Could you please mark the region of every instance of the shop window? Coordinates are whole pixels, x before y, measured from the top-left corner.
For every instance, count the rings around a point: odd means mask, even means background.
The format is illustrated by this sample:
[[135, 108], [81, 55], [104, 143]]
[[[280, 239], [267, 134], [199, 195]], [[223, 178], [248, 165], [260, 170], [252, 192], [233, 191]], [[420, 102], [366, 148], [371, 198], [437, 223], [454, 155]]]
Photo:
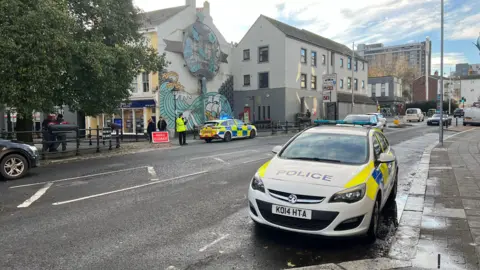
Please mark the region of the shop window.
[[124, 109], [123, 112], [123, 132], [126, 133], [134, 133], [133, 112], [131, 109]]
[[143, 133], [145, 132], [144, 121], [144, 113], [143, 109], [135, 109], [135, 120], [136, 128], [135, 132], [138, 133]]

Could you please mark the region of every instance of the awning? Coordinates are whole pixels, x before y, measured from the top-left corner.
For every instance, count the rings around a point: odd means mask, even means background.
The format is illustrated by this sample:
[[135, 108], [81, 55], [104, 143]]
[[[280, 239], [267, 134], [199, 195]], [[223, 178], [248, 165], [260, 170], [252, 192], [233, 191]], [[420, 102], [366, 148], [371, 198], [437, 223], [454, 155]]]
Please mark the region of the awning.
[[123, 103], [119, 106], [122, 108], [140, 108], [149, 107], [151, 108], [156, 106], [155, 100], [151, 99], [147, 100], [135, 100], [131, 101], [128, 103]]

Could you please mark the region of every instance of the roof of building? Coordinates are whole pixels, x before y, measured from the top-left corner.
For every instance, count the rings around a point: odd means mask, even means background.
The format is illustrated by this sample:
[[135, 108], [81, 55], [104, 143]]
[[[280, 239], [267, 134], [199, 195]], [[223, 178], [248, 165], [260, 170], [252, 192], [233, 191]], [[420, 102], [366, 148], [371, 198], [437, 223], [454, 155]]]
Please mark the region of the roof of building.
[[[441, 80], [439, 79], [442, 77], [434, 75], [429, 75], [429, 79], [430, 78], [437, 80]], [[426, 76], [424, 75], [423, 75], [419, 77], [414, 80], [415, 81], [416, 81], [423, 78], [424, 77]], [[449, 78], [445, 77], [442, 78], [445, 80], [449, 80]]]
[[143, 27], [147, 28], [157, 26], [171, 18], [180, 12], [186, 9], [189, 6], [177, 6], [179, 7], [175, 7], [164, 9], [147, 12], [142, 14], [144, 16], [144, 20]]
[[[344, 45], [334, 41], [311, 32], [306, 30], [297, 28], [284, 23], [266, 16], [265, 15], [261, 15], [287, 36], [291, 38], [299, 40], [316, 46], [325, 48], [335, 52], [343, 54], [347, 56], [352, 56], [352, 50]], [[365, 61], [366, 60], [355, 52], [355, 58], [359, 60]]]

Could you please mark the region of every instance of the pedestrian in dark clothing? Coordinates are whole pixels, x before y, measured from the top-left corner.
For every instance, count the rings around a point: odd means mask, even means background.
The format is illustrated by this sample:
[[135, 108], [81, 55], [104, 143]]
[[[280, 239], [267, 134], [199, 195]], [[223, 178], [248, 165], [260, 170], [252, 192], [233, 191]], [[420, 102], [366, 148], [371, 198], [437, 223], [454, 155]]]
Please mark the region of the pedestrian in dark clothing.
[[311, 113], [307, 108], [306, 116], [309, 120], [311, 116]]
[[[53, 148], [53, 151], [56, 151], [61, 142], [62, 147], [62, 151], [66, 151], [67, 141], [67, 132], [58, 132], [56, 136], [58, 142], [57, 142]], [[58, 125], [67, 124], [67, 122], [63, 119], [63, 115], [58, 113], [57, 118], [55, 121], [55, 124]]]
[[160, 117], [160, 118], [157, 124], [157, 127], [159, 131], [166, 131], [167, 127], [167, 124], [163, 117]]
[[54, 117], [53, 115], [49, 115], [46, 119], [43, 120], [42, 124], [42, 128], [43, 144], [42, 151], [44, 152], [52, 150], [53, 146], [54, 146], [55, 136], [49, 131], [48, 126], [54, 124]]
[[152, 134], [155, 130], [155, 125], [152, 119], [149, 119], [148, 122], [147, 129], [148, 139], [151, 143], [152, 139]]

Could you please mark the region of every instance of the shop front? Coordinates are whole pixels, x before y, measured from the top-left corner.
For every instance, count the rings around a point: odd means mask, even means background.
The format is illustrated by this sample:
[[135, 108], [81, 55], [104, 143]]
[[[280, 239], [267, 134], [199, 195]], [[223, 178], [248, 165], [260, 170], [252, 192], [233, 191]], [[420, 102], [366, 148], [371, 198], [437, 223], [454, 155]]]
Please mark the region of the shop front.
[[96, 117], [87, 117], [87, 128], [90, 127], [93, 129], [99, 128], [108, 127], [111, 122], [121, 126], [124, 135], [128, 135], [145, 133], [149, 119], [152, 118], [155, 122], [155, 115], [156, 105], [154, 99], [150, 100], [135, 100], [128, 103], [123, 103], [115, 114], [110, 115], [108, 114], [103, 114]]

